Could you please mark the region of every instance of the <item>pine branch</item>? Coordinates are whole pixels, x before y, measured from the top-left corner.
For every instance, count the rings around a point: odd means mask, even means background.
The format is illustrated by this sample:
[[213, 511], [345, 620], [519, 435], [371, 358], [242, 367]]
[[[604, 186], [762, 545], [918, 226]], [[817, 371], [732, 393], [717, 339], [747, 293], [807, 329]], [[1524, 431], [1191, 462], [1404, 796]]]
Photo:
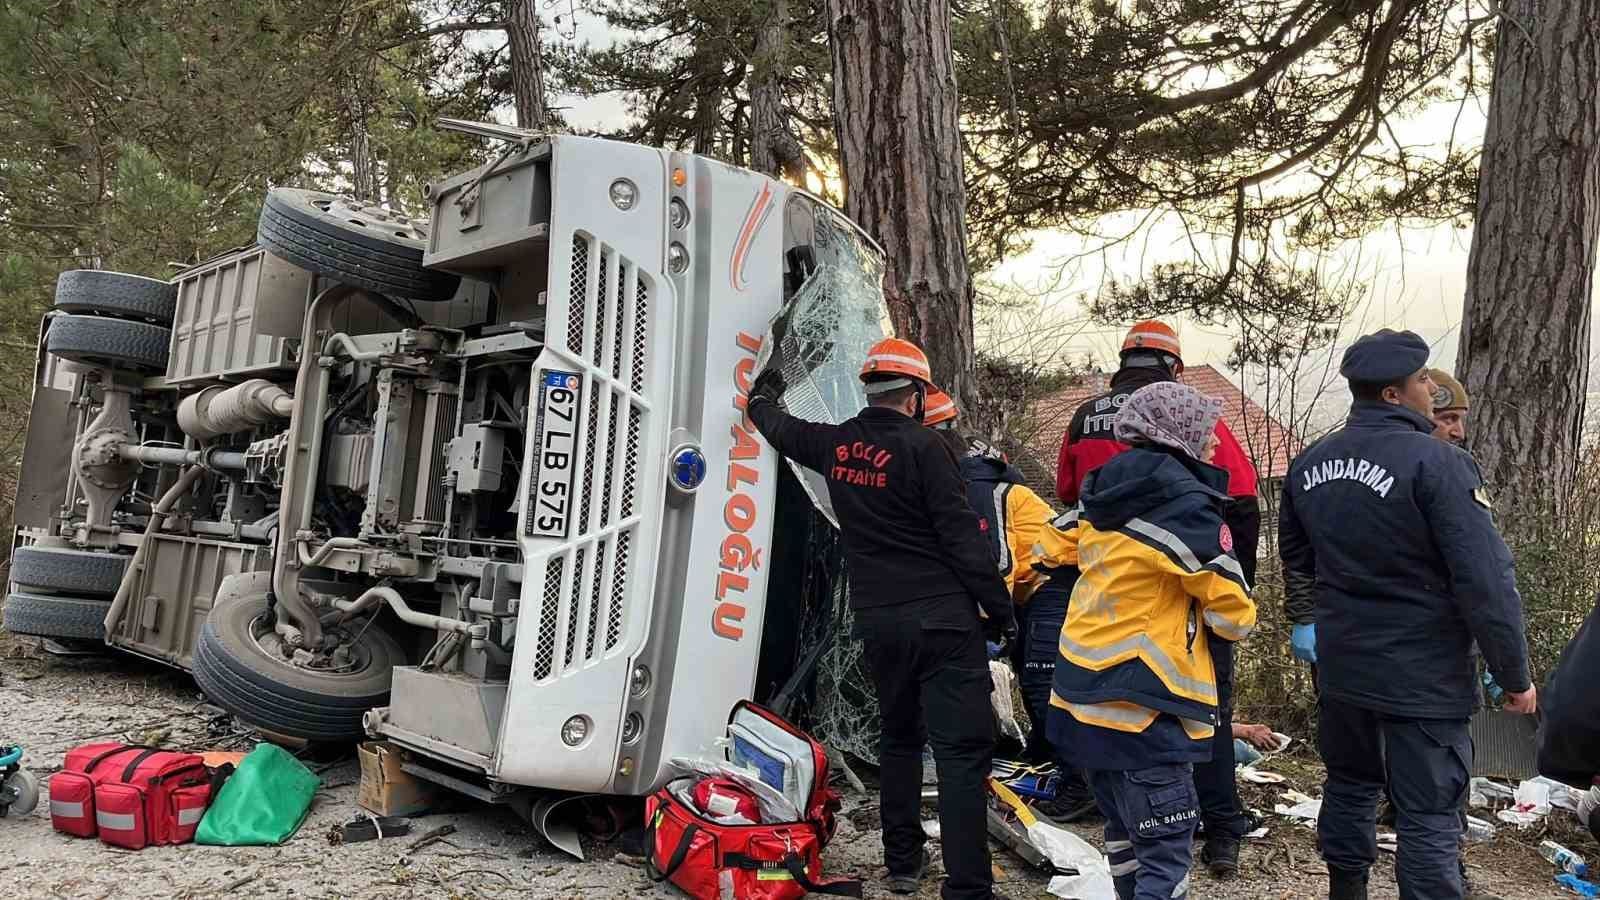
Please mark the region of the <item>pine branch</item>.
[[382, 52], [441, 35], [464, 32], [479, 31], [506, 31], [508, 22], [501, 20], [493, 20], [487, 21], [471, 20], [465, 21], [439, 24], [395, 39], [387, 43], [370, 48], [374, 52]]

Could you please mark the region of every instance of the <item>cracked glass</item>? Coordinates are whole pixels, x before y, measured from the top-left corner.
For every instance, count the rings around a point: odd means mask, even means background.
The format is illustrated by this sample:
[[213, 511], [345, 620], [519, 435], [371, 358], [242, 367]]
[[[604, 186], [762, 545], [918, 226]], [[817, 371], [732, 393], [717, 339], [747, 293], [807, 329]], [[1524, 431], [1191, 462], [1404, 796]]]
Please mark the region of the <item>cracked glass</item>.
[[[788, 413], [809, 421], [837, 424], [857, 414], [867, 403], [858, 374], [869, 347], [892, 332], [882, 290], [884, 262], [881, 251], [850, 220], [811, 196], [793, 193], [785, 209], [785, 302], [773, 320], [757, 369], [776, 364], [788, 385], [781, 401]], [[823, 476], [790, 462], [813, 503], [837, 527]]]

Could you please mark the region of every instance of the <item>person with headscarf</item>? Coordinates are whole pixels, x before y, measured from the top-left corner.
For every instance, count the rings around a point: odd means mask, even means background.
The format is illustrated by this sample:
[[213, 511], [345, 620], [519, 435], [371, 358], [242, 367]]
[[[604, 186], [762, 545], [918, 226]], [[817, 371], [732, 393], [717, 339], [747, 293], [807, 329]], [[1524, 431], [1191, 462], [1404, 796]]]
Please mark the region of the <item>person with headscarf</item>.
[[1130, 447], [1087, 475], [1077, 507], [1062, 514], [1045, 529], [1034, 553], [1034, 565], [1076, 565], [1080, 572], [1060, 636], [1047, 733], [1065, 763], [1082, 768], [1106, 819], [1106, 847], [1119, 900], [1164, 900], [1186, 896], [1194, 832], [1200, 818], [1192, 765], [1209, 760], [1218, 719], [1216, 679], [1205, 630], [1228, 642], [1242, 640], [1256, 623], [1256, 611], [1224, 517], [1228, 473], [1210, 464], [1221, 403], [1177, 382], [1160, 382], [1136, 390], [1115, 416], [1114, 437]]
[[[1106, 391], [1080, 404], [1069, 421], [1058, 458], [1056, 491], [1067, 507], [1077, 505], [1081, 487], [1087, 475], [1128, 448], [1114, 434], [1115, 415], [1133, 392], [1152, 383], [1181, 381], [1186, 371], [1178, 331], [1162, 321], [1150, 320], [1135, 323], [1124, 336], [1117, 370], [1111, 377]], [[1200, 834], [1205, 838], [1199, 855], [1214, 877], [1225, 878], [1238, 874], [1242, 838], [1256, 827], [1239, 800], [1231, 735], [1233, 676], [1232, 644], [1207, 634], [1218, 687], [1218, 726], [1210, 761], [1196, 766], [1195, 778], [1201, 806]], [[1258, 475], [1249, 454], [1221, 418], [1214, 427], [1217, 446], [1211, 464], [1228, 472], [1226, 492], [1231, 499], [1224, 512], [1247, 583], [1255, 584], [1262, 511], [1257, 496]], [[1065, 569], [1055, 572], [1039, 591], [1040, 610], [1070, 593], [1073, 573]], [[1031, 639], [1034, 627], [1021, 622], [1024, 640]]]

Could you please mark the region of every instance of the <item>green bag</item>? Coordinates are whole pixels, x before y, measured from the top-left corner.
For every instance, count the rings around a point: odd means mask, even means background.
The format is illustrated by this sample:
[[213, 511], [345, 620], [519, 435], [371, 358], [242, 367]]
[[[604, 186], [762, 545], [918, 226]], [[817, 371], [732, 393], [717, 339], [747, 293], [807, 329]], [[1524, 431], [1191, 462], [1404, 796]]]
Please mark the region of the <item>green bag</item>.
[[246, 755], [215, 797], [201, 821], [194, 840], [199, 844], [227, 846], [278, 845], [289, 839], [306, 818], [320, 782], [317, 776], [281, 747], [264, 742]]

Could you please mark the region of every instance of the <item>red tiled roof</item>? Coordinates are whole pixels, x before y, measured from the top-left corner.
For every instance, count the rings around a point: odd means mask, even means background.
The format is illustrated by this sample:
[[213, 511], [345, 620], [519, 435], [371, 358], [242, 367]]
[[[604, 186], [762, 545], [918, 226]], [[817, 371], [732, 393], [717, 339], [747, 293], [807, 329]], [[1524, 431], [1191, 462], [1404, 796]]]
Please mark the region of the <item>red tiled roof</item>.
[[[1181, 380], [1203, 393], [1224, 401], [1223, 419], [1250, 455], [1261, 478], [1282, 478], [1302, 444], [1288, 429], [1269, 415], [1222, 374], [1208, 364], [1185, 369]], [[1109, 375], [1096, 373], [1084, 377], [1078, 383], [1041, 398], [1033, 406], [1037, 428], [1027, 443], [1032, 452], [1048, 463], [1053, 474], [1063, 436], [1078, 405], [1108, 390]]]

